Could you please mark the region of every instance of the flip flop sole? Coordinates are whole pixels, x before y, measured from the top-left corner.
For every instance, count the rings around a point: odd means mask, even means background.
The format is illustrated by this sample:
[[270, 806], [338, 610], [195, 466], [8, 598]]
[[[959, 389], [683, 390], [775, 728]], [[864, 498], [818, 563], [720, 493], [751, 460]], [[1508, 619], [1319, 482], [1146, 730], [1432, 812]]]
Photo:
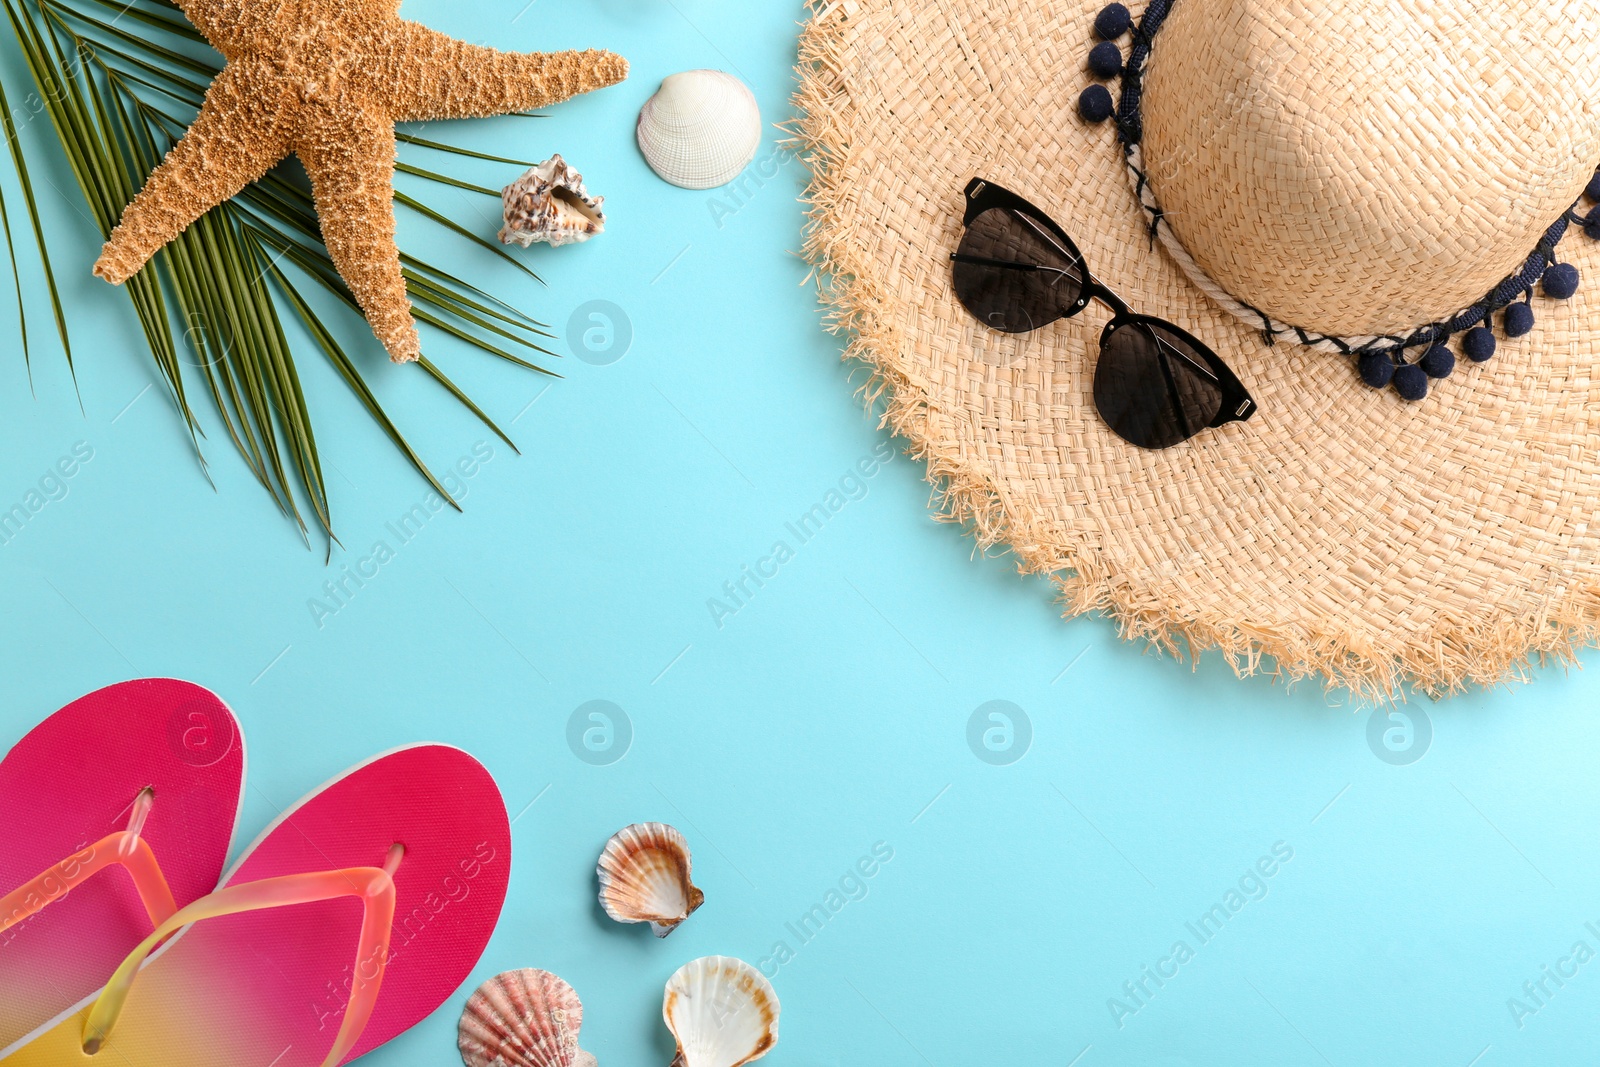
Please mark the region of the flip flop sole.
[[[239, 816], [245, 760], [242, 736], [231, 710], [214, 694], [192, 683], [169, 679], [143, 679], [116, 684], [81, 697], [46, 719], [13, 747], [0, 764], [0, 896], [126, 826], [134, 800], [145, 787], [154, 788], [154, 803], [141, 836], [151, 847], [179, 907], [215, 890], [227, 858]], [[98, 990], [122, 960], [153, 927], [128, 874], [114, 866], [0, 934], [0, 1050]]]
[[[460, 987], [479, 959], [499, 918], [510, 873], [510, 831], [503, 801], [489, 773], [468, 754], [446, 746], [424, 745], [394, 751], [351, 770], [286, 812], [247, 853], [226, 880], [230, 886], [290, 874], [381, 865], [393, 844], [406, 846], [396, 876], [396, 912], [382, 987], [373, 1016], [345, 1063], [417, 1024]], [[347, 1003], [359, 937], [362, 905], [354, 899], [341, 899], [207, 920], [188, 927], [152, 957], [136, 979], [120, 1018], [96, 1058], [113, 1067], [214, 1067], [222, 1063], [317, 1067], [331, 1047]], [[0, 1061], [3, 1067], [85, 1067], [81, 1041], [89, 1004], [83, 1006]]]

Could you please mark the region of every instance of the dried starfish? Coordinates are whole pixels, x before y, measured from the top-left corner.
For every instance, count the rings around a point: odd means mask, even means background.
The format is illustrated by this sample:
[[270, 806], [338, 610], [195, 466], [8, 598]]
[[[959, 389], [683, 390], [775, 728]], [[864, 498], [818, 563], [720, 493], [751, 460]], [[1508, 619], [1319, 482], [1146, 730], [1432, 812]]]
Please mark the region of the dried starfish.
[[540, 107], [623, 80], [627, 61], [603, 50], [516, 54], [463, 42], [398, 17], [399, 0], [176, 0], [178, 6], [227, 61], [208, 89], [198, 116], [127, 208], [94, 266], [94, 274], [119, 285], [205, 212], [236, 194], [292, 152], [308, 170], [325, 246], [382, 344], [395, 362], [416, 360], [421, 352], [395, 242], [392, 183], [396, 154], [395, 122], [489, 116]]

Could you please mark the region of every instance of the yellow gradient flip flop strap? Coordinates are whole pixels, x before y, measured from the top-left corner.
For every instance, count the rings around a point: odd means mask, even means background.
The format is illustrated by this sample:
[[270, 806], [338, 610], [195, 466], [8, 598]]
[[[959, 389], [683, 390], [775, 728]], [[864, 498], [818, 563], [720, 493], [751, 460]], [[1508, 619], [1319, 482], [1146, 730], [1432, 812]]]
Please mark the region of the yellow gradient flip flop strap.
[[396, 845], [384, 867], [363, 867], [269, 878], [219, 890], [172, 914], [123, 961], [106, 985], [86, 1019], [83, 1036], [83, 1051], [92, 1055], [100, 1050], [112, 1031], [144, 961], [157, 945], [183, 927], [199, 921], [248, 912], [349, 897], [362, 899], [363, 917], [347, 1009], [335, 1040], [323, 1062], [325, 1067], [335, 1067], [357, 1042], [376, 1004], [386, 966], [396, 895], [392, 874], [404, 850]]

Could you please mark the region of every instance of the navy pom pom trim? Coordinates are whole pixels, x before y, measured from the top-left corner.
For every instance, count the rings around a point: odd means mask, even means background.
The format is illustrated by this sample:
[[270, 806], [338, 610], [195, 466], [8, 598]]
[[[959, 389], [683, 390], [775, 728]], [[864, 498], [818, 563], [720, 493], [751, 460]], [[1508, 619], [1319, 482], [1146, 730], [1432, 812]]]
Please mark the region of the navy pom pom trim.
[[1518, 338], [1526, 335], [1533, 329], [1535, 322], [1534, 312], [1530, 304], [1524, 302], [1510, 305], [1505, 311], [1503, 321], [1504, 334], [1509, 338]]
[[1132, 27], [1132, 15], [1128, 8], [1120, 3], [1111, 3], [1099, 12], [1095, 20], [1094, 27], [1096, 35], [1103, 40], [1109, 41], [1124, 35]]
[[1429, 387], [1429, 376], [1419, 364], [1405, 364], [1395, 368], [1393, 384], [1396, 391], [1405, 401], [1414, 402], [1424, 399], [1427, 395]]
[[1574, 265], [1567, 263], [1555, 263], [1548, 268], [1543, 277], [1542, 287], [1546, 295], [1556, 299], [1567, 299], [1575, 295], [1579, 287], [1580, 273]]
[[1434, 379], [1443, 379], [1449, 376], [1455, 368], [1456, 360], [1454, 355], [1446, 345], [1434, 345], [1425, 352], [1418, 364], [1428, 377]]
[[1123, 58], [1119, 47], [1112, 41], [1102, 41], [1091, 49], [1088, 59], [1088, 68], [1093, 75], [1102, 78], [1112, 78], [1121, 74], [1123, 67]]
[[1393, 379], [1395, 371], [1394, 361], [1388, 353], [1368, 352], [1358, 358], [1358, 371], [1364, 383], [1371, 388], [1378, 389], [1386, 387]]
[[1464, 355], [1473, 362], [1482, 363], [1492, 358], [1496, 352], [1497, 342], [1493, 332], [1487, 327], [1480, 326], [1467, 331], [1463, 339], [1462, 350]]
[[1094, 84], [1085, 88], [1080, 96], [1078, 106], [1081, 116], [1088, 121], [1094, 123], [1104, 122], [1111, 117], [1114, 109], [1113, 99], [1108, 89], [1104, 85]]

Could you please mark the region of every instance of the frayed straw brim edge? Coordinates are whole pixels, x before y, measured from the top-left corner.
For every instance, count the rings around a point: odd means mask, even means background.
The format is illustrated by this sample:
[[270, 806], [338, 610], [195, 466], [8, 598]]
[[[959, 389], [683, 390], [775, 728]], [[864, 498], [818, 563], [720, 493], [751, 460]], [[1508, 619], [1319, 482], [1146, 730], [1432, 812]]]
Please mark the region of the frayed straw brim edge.
[[984, 550], [1002, 545], [1016, 556], [1021, 574], [1047, 574], [1058, 586], [1065, 619], [1097, 611], [1114, 619], [1124, 640], [1138, 640], [1197, 664], [1202, 651], [1218, 650], [1240, 678], [1264, 672], [1288, 683], [1319, 676], [1328, 690], [1346, 689], [1362, 700], [1381, 703], [1403, 699], [1408, 686], [1436, 698], [1529, 678], [1533, 665], [1576, 665], [1578, 650], [1600, 644], [1600, 584], [1553, 591], [1540, 611], [1514, 618], [1490, 609], [1476, 617], [1451, 620], [1411, 643], [1387, 649], [1353, 619], [1301, 628], [1195, 612], [1155, 590], [1137, 588], [1113, 575], [1090, 539], [1049, 529], [1009, 503], [995, 476], [936, 426], [943, 415], [905, 357], [895, 298], [877, 279], [849, 230], [849, 172], [858, 116], [844, 77], [849, 16], [860, 0], [807, 0], [809, 15], [799, 42], [792, 145], [810, 167], [802, 254], [813, 270], [828, 329], [847, 338], [842, 359], [866, 364], [872, 375], [860, 392], [883, 426], [909, 441], [908, 456], [926, 463], [938, 520], [962, 524]]

